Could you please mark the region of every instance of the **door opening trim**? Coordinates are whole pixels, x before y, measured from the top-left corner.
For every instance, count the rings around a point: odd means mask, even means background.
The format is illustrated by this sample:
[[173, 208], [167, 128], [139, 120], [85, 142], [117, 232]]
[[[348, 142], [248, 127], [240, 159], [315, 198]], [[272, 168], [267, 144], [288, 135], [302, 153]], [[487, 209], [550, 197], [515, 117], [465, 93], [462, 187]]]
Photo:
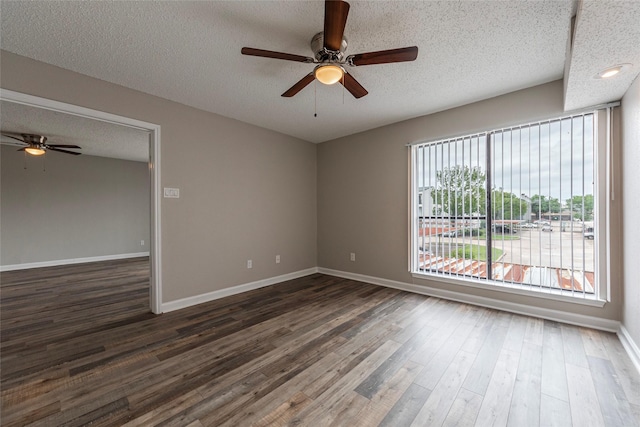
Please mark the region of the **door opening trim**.
[[38, 108], [45, 109], [137, 129], [149, 132], [149, 159], [150, 181], [150, 229], [150, 308], [153, 313], [160, 314], [162, 309], [162, 272], [161, 241], [161, 170], [160, 165], [161, 145], [161, 127], [158, 125], [130, 118], [57, 101], [0, 88], [0, 100], [21, 104]]

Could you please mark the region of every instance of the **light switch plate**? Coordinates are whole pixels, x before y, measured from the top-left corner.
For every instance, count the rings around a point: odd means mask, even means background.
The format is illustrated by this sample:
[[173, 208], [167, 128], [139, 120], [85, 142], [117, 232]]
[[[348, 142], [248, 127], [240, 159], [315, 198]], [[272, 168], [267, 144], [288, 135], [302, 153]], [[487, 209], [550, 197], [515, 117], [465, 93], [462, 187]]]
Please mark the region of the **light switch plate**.
[[167, 198], [179, 198], [180, 196], [180, 192], [179, 188], [171, 188], [165, 187], [164, 190], [164, 197]]

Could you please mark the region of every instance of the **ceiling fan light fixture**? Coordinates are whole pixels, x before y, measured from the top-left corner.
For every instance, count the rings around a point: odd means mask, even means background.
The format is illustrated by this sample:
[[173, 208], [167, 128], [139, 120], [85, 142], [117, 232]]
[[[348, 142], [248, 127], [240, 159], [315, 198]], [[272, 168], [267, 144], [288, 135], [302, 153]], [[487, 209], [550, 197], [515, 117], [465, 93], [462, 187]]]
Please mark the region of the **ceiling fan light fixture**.
[[45, 154], [45, 150], [41, 148], [35, 147], [29, 147], [25, 148], [25, 150], [28, 154], [36, 156], [39, 156]]
[[332, 85], [340, 81], [343, 77], [345, 72], [342, 67], [334, 64], [330, 64], [328, 65], [320, 65], [314, 69], [314, 74], [315, 78], [322, 83], [326, 85]]

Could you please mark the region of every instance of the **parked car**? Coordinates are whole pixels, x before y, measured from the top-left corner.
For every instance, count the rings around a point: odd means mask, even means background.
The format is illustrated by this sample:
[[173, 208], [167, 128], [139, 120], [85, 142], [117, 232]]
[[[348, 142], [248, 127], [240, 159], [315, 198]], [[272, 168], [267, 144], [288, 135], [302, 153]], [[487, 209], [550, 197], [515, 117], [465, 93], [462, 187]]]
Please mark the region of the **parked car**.
[[541, 231], [546, 232], [552, 232], [553, 230], [553, 228], [549, 225], [544, 225], [541, 229]]
[[591, 227], [587, 227], [583, 232], [583, 236], [585, 239], [589, 239], [593, 240], [594, 238], [594, 229]]
[[528, 223], [523, 223], [525, 224], [520, 224], [520, 228], [528, 229], [537, 228], [537, 226], [536, 224]]
[[498, 225], [492, 225], [493, 233], [500, 234], [508, 234], [517, 233], [517, 229], [513, 228], [513, 230], [510, 225], [503, 225], [498, 224]]
[[459, 235], [460, 231], [458, 230], [452, 230], [442, 233], [442, 237], [456, 237]]

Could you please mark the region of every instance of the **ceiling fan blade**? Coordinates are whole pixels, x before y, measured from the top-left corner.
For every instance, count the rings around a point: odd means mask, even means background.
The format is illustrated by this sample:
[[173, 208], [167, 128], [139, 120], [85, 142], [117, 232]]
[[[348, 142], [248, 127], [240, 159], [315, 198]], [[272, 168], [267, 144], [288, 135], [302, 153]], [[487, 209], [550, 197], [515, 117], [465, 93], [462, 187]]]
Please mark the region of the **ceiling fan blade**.
[[308, 63], [312, 63], [314, 61], [313, 58], [292, 54], [285, 53], [253, 48], [247, 47], [243, 47], [241, 50], [242, 55], [246, 55], [278, 59], [285, 60]]
[[47, 147], [48, 150], [55, 151], [68, 154], [76, 155], [80, 155], [81, 153], [74, 152], [66, 150], [51, 147]]
[[347, 56], [346, 62], [358, 66], [402, 62], [412, 61], [416, 59], [418, 54], [418, 47], [416, 46], [402, 48], [371, 52], [358, 54]]
[[324, 47], [329, 50], [335, 51], [339, 51], [341, 46], [349, 10], [350, 6], [349, 3], [339, 0], [325, 0], [325, 7], [324, 34]]
[[76, 145], [57, 144], [45, 144], [46, 148], [70, 148], [81, 149], [81, 147]]
[[289, 89], [280, 96], [284, 97], [292, 97], [305, 87], [311, 83], [315, 78], [313, 73], [310, 73], [304, 77], [296, 83]]
[[18, 152], [21, 151], [25, 151], [27, 147], [22, 147], [24, 148], [21, 148], [17, 150]]
[[354, 77], [347, 73], [345, 73], [343, 78], [340, 82], [356, 99], [360, 98], [368, 94], [368, 92]]
[[1, 135], [6, 137], [14, 139], [23, 143], [23, 144], [27, 144], [26, 143], [24, 140], [11, 135], [10, 134], [2, 133]]
[[14, 146], [22, 147], [25, 146], [25, 142], [21, 143], [10, 141], [1, 141], [0, 143], [1, 145]]

